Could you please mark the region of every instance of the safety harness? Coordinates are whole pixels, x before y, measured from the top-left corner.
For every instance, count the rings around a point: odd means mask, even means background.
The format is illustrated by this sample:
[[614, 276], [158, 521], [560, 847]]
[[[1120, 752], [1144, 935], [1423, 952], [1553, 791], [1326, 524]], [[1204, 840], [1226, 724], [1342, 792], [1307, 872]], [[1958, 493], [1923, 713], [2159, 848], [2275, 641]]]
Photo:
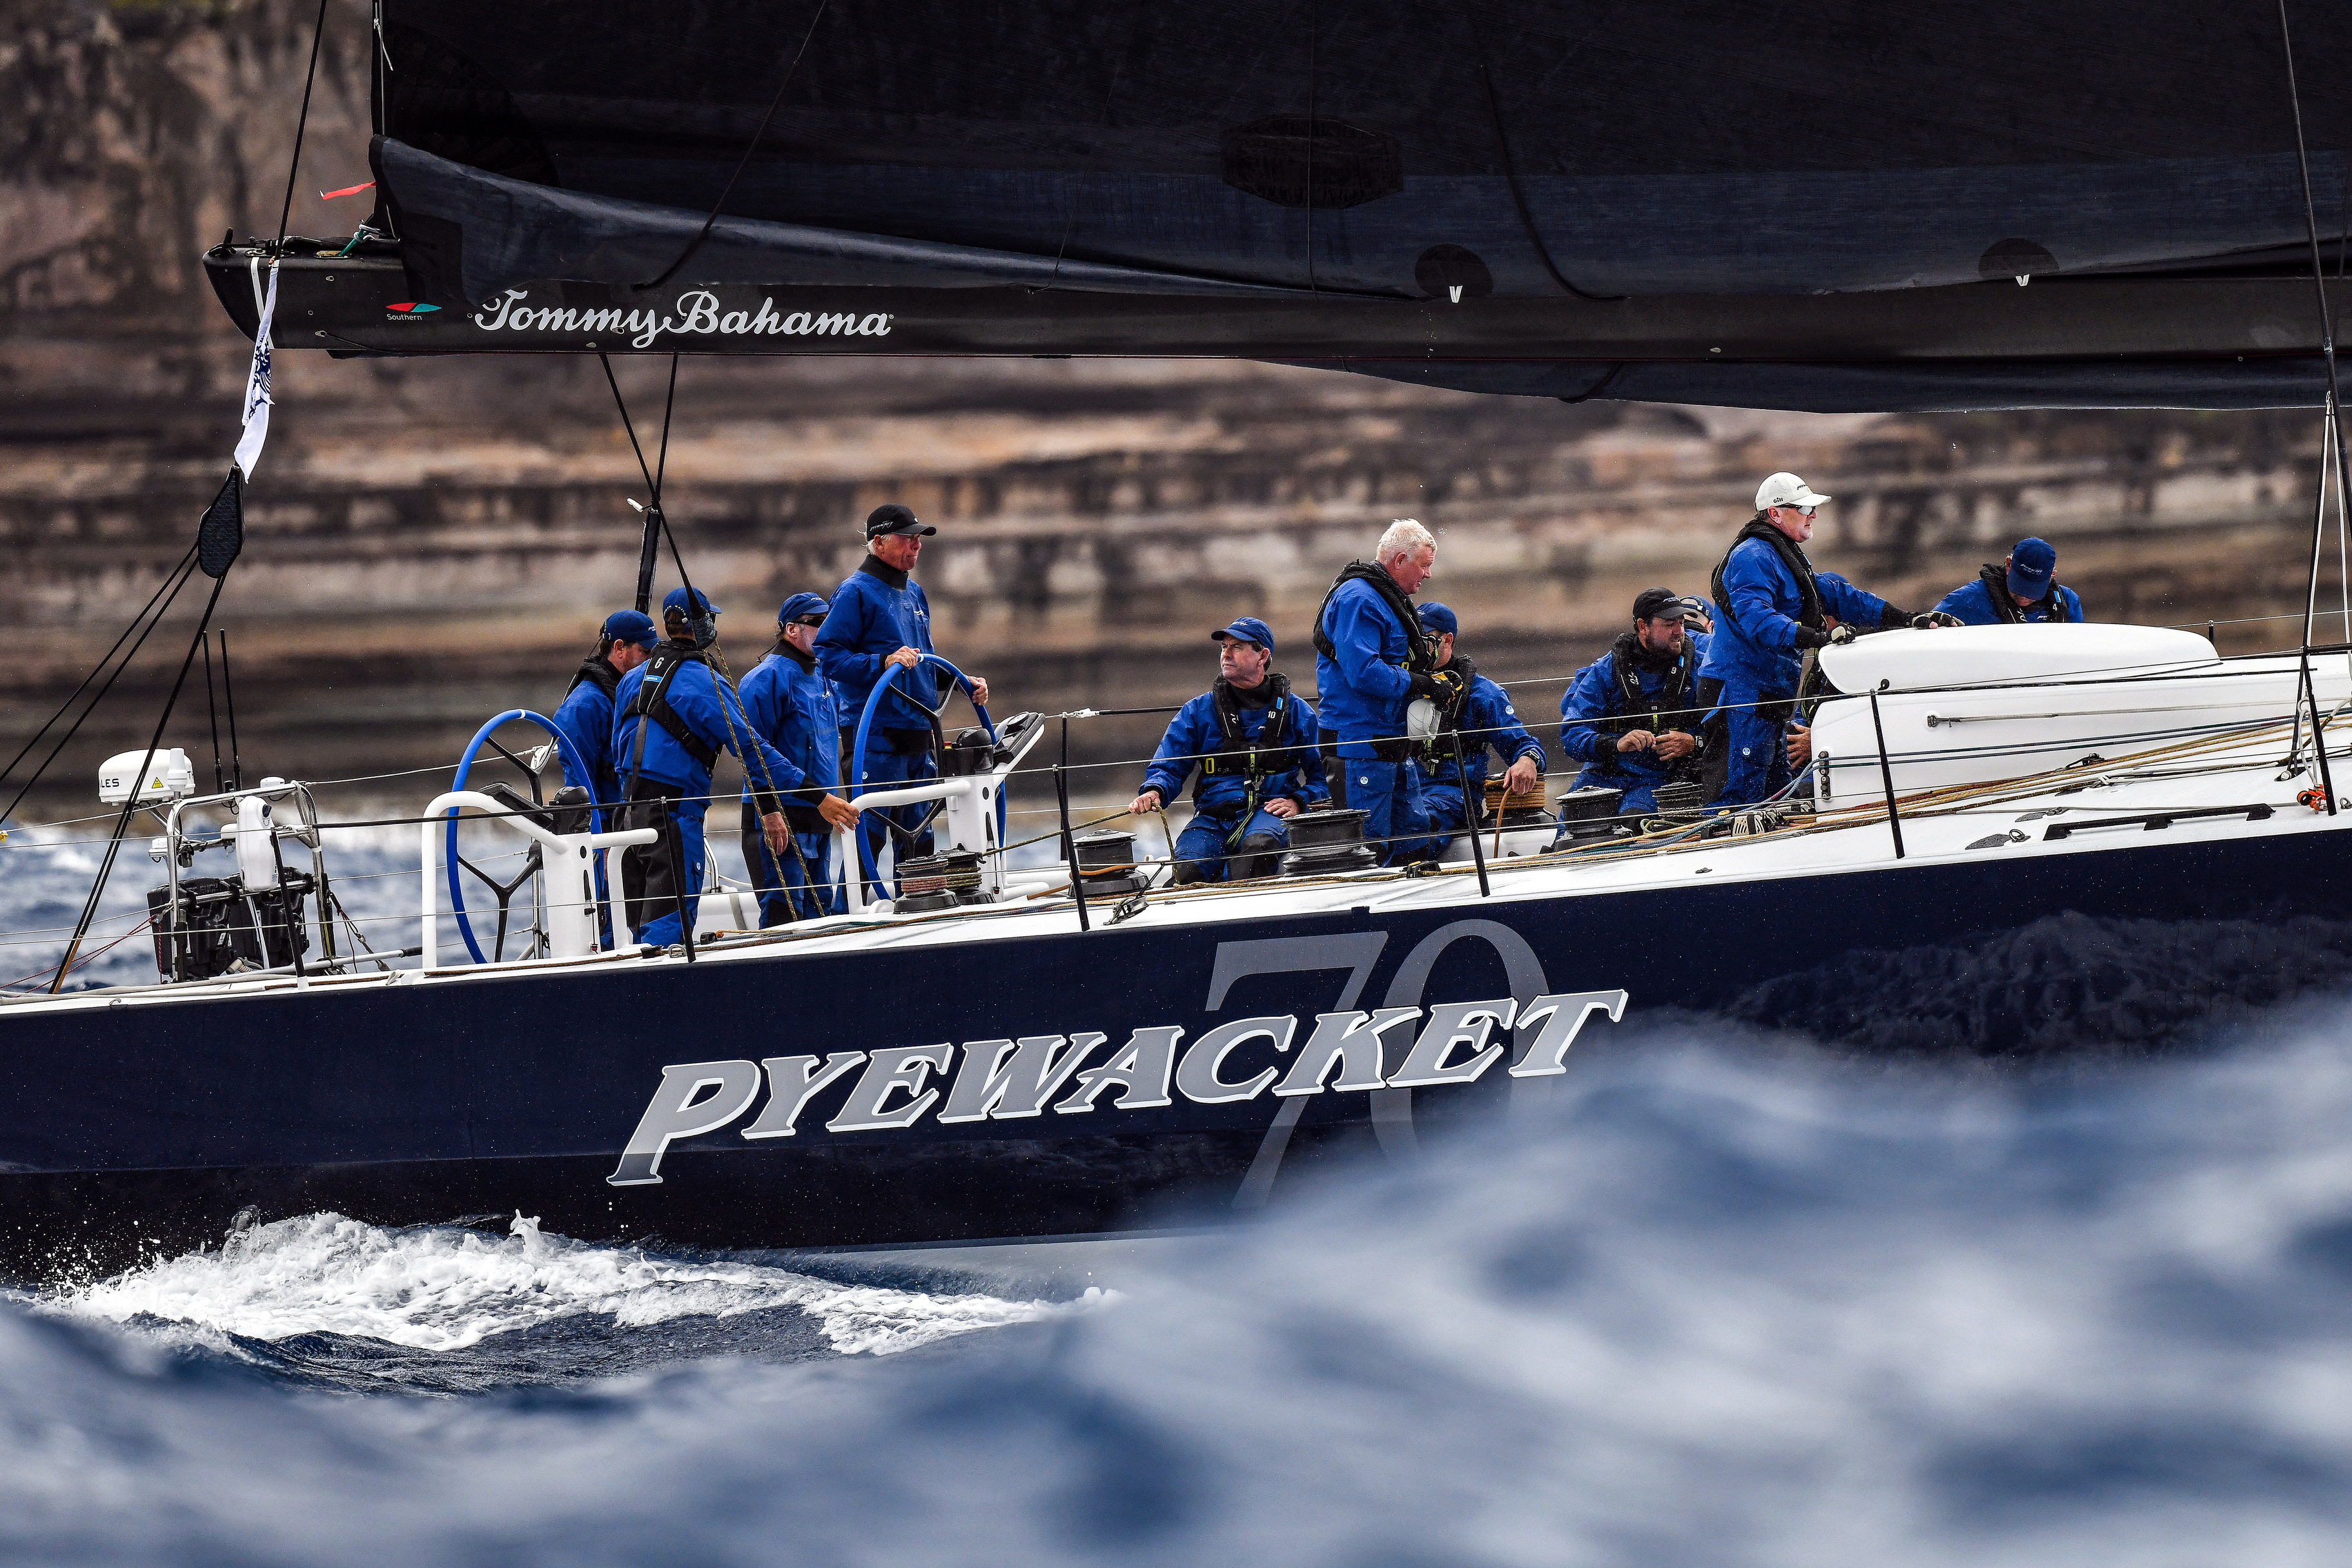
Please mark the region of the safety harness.
[[[1619, 737], [1639, 728], [1655, 733], [1673, 727], [1696, 731], [1696, 658], [1686, 637], [1680, 652], [1664, 669], [1665, 679], [1654, 700], [1642, 691], [1638, 672], [1643, 664], [1654, 669], [1660, 668], [1660, 657], [1643, 647], [1635, 631], [1622, 633], [1612, 647], [1612, 668], [1622, 710], [1593, 723], [1599, 733]], [[1683, 723], [1668, 724], [1669, 719], [1685, 720]]]
[[1202, 758], [1201, 767], [1204, 777], [1238, 773], [1254, 781], [1268, 774], [1284, 773], [1299, 764], [1298, 752], [1288, 745], [1290, 686], [1285, 675], [1269, 673], [1261, 688], [1266, 694], [1267, 717], [1255, 740], [1244, 731], [1240, 696], [1223, 677], [1217, 679], [1211, 690], [1212, 707], [1219, 726], [1220, 741], [1218, 748]]
[[609, 700], [615, 697], [622, 674], [613, 667], [607, 655], [600, 653], [584, 660], [567, 687], [566, 695], [584, 682], [597, 686]]
[[698, 736], [667, 700], [667, 687], [680, 670], [690, 664], [709, 665], [705, 650], [678, 647], [674, 642], [651, 657], [646, 665], [644, 679], [621, 716], [639, 720], [630, 768], [632, 785], [641, 771], [646, 734], [646, 720], [660, 725], [698, 765], [708, 770], [715, 764], [719, 752]]
[[1726, 617], [1739, 625], [1726, 585], [1726, 575], [1731, 554], [1748, 540], [1761, 540], [1772, 548], [1797, 583], [1801, 601], [1799, 623], [1816, 631], [1826, 630], [1826, 617], [1813, 567], [1804, 552], [1764, 514], [1759, 512], [1741, 529], [1711, 575], [1710, 584], [1714, 601]]
[[2043, 597], [2029, 604], [2020, 605], [2007, 588], [2007, 572], [2003, 566], [1986, 564], [1980, 567], [1979, 578], [1988, 588], [1988, 597], [1994, 611], [2005, 624], [2024, 624], [2027, 611], [2040, 610], [2052, 622], [2065, 622], [2061, 585], [2053, 578]]
[[1245, 792], [1223, 842], [1228, 851], [1237, 847], [1265, 798], [1266, 781], [1283, 775], [1301, 764], [1303, 751], [1288, 744], [1291, 718], [1289, 684], [1285, 675], [1269, 671], [1262, 689], [1267, 695], [1267, 717], [1255, 740], [1246, 735], [1242, 725], [1242, 702], [1229, 682], [1221, 676], [1211, 689], [1212, 708], [1220, 729], [1218, 748], [1201, 758], [1202, 777], [1238, 773], [1244, 781]]
[[1318, 653], [1327, 658], [1337, 658], [1336, 646], [1325, 629], [1324, 622], [1333, 598], [1339, 587], [1350, 581], [1364, 581], [1379, 594], [1403, 630], [1409, 647], [1405, 668], [1409, 673], [1428, 673], [1434, 668], [1435, 641], [1424, 630], [1411, 601], [1384, 568], [1373, 563], [1351, 562], [1336, 576], [1316, 617], [1313, 642]]

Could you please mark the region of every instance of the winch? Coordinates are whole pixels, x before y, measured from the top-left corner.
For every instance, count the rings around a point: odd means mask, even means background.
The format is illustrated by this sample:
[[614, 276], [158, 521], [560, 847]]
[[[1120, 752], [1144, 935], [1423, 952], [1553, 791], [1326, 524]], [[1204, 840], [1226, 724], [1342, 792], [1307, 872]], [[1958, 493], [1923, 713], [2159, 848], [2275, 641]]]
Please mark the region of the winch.
[[1370, 813], [1360, 808], [1330, 808], [1297, 814], [1288, 819], [1290, 851], [1283, 857], [1279, 873], [1285, 877], [1329, 875], [1368, 868], [1379, 863], [1380, 854], [1363, 841], [1363, 828]]

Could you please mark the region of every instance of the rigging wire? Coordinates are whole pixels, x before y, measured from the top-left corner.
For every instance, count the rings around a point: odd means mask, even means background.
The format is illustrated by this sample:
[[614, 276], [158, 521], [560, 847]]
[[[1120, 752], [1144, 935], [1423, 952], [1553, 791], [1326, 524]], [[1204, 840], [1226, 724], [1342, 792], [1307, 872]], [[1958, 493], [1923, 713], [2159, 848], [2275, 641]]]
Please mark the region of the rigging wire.
[[84, 710], [23, 783], [6, 808], [0, 810], [0, 823], [7, 820], [107, 695], [170, 608], [179, 591], [194, 574], [197, 563], [197, 549], [194, 546], [121, 635], [56, 715], [32, 738], [0, 774], [5, 779], [68, 710], [144, 618], [146, 624]]
[[286, 241], [290, 210], [311, 100], [329, 0], [320, 0], [313, 33], [302, 99], [276, 242], [277, 248], [282, 252]]
[[142, 803], [142, 784], [160, 747], [163, 736], [196, 656], [199, 643], [209, 635], [209, 624], [226, 580], [226, 568], [218, 577], [199, 622], [197, 636], [193, 638], [137, 772], [132, 774], [131, 784], [107, 849], [50, 990], [53, 994], [60, 991], [96, 911], [131, 820]]
[[[2352, 456], [2346, 453], [2341, 437], [2341, 393], [2335, 342], [2334, 318], [2328, 298], [2292, 38], [2287, 0], [2278, 0], [2278, 13], [2304, 202], [2326, 378], [2322, 460], [2332, 444], [2335, 452], [2339, 512], [2352, 505]], [[2324, 539], [2327, 476], [2324, 468], [2320, 478], [2302, 644], [2304, 685], [2311, 701], [2315, 749], [2328, 815], [2336, 816], [2338, 807], [2310, 671], [2320, 555]], [[2300, 711], [2298, 708], [2295, 754], [2300, 752]]]
[[808, 28], [785, 73], [737, 165], [697, 235], [660, 275], [635, 288], [640, 293], [662, 286], [700, 248], [710, 234], [728, 200], [772, 120], [829, 5], [829, 0], [820, 0]]

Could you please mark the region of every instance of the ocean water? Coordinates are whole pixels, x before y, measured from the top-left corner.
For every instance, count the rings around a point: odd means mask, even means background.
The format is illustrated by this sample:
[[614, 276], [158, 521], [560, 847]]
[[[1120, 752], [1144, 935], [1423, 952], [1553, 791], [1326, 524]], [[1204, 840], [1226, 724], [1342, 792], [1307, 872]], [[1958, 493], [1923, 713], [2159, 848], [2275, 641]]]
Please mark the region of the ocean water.
[[1435, 1141], [1419, 1161], [1327, 1169], [1253, 1225], [1155, 1242], [1093, 1289], [825, 1258], [658, 1253], [575, 1243], [526, 1223], [387, 1232], [330, 1215], [299, 1217], [91, 1286], [0, 1299], [0, 1558], [30, 1563], [1545, 1565], [2337, 1564], [2352, 1555], [2352, 1004], [2333, 994], [2260, 1015], [2163, 1057], [2000, 1077], [1862, 1063], [1726, 1025], [1636, 1026], [1585, 1056], [1538, 1116]]
[[[113, 816], [101, 817], [32, 826], [12, 821], [0, 848], [0, 888], [6, 889], [5, 930], [0, 930], [0, 989], [47, 990], [102, 859]], [[339, 901], [372, 949], [394, 953], [419, 943], [418, 829], [402, 826], [326, 830], [322, 835], [328, 874]], [[153, 984], [158, 978], [153, 942], [144, 930], [147, 889], [165, 883], [166, 868], [147, 853], [157, 826], [143, 814], [119, 854], [68, 987]], [[318, 805], [322, 821], [414, 816], [448, 781], [430, 775], [404, 796], [355, 797], [349, 790], [322, 792]], [[518, 877], [524, 863], [517, 835], [494, 826], [473, 824], [461, 828], [461, 856], [501, 881]], [[709, 862], [719, 877], [740, 889], [750, 886], [734, 804], [713, 804], [707, 823]], [[1058, 859], [1054, 810], [1032, 806], [1017, 810], [1011, 822], [1016, 868]], [[471, 925], [486, 954], [495, 942], [496, 899], [480, 879], [461, 878]], [[444, 886], [438, 894], [437, 942], [446, 960], [466, 952]], [[236, 869], [230, 853], [215, 849], [199, 853], [183, 877], [226, 876]], [[516, 897], [505, 956], [520, 955], [530, 894], [527, 886]], [[308, 849], [289, 840], [283, 847], [289, 868], [309, 870]], [[315, 957], [317, 904], [310, 899], [303, 909]], [[1104, 815], [1105, 802], [1073, 806], [1079, 819]], [[724, 903], [705, 925], [732, 923], [737, 914]], [[756, 901], [746, 896], [741, 911], [745, 923], [757, 923]], [[338, 949], [352, 950], [344, 924], [337, 922]], [[393, 967], [415, 967], [411, 958], [391, 960]]]

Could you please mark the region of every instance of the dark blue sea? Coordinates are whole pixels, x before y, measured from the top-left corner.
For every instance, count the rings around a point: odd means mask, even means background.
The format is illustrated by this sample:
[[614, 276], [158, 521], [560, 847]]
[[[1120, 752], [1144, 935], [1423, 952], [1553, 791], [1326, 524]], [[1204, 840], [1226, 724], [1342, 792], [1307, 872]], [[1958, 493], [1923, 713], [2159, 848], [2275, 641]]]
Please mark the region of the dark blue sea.
[[1059, 1262], [1045, 1255], [1007, 1268], [585, 1246], [524, 1223], [392, 1231], [314, 1214], [104, 1280], [0, 1298], [0, 1558], [21, 1563], [184, 1564], [875, 1564], [1787, 1565], [2336, 1565], [2352, 1560], [2352, 1012], [2334, 997], [2259, 1014], [2153, 1058], [2093, 1057], [2019, 1076], [1946, 1065], [1871, 1063], [1713, 1026], [1652, 1026], [1582, 1059], [1541, 1116], [1430, 1146], [1417, 1163], [1328, 1169], [1259, 1223]]

